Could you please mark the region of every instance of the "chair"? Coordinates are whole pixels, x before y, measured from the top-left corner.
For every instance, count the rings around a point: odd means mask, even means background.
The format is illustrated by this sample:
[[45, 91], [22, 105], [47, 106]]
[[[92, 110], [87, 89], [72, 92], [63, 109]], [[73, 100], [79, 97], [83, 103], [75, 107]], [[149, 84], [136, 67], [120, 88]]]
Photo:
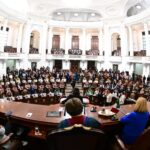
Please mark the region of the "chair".
[[136, 140], [134, 144], [130, 145], [125, 145], [121, 139], [117, 136], [116, 135], [117, 143], [117, 150], [150, 150], [150, 140], [149, 142], [150, 136], [150, 127], [144, 131], [140, 137]]
[[130, 99], [126, 99], [124, 102], [124, 105], [133, 104], [135, 104], [136, 101], [132, 99], [128, 98]]
[[20, 140], [18, 139], [13, 138], [13, 133], [9, 133], [11, 134], [6, 135], [6, 137], [0, 141], [0, 150], [19, 150], [20, 149], [21, 150], [22, 146], [22, 144]]
[[52, 131], [47, 134], [47, 141], [49, 150], [106, 150], [106, 137], [104, 133], [100, 130], [96, 129], [93, 129], [89, 127], [86, 127], [82, 125], [78, 124], [75, 125], [67, 128], [61, 129], [57, 129]]

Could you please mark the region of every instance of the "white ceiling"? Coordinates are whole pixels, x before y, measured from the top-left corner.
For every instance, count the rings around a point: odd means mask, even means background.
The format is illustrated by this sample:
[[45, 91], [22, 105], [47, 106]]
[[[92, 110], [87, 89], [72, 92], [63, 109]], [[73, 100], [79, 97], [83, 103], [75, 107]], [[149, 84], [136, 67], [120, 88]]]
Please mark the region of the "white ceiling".
[[[142, 3], [142, 10], [147, 9], [150, 5], [150, 0], [0, 0], [0, 5], [15, 10], [21, 14], [25, 14], [29, 17], [38, 17], [46, 19], [60, 20], [73, 21], [98, 21], [102, 18], [122, 17], [126, 16], [128, 11], [129, 16], [131, 16], [141, 12], [141, 10], [136, 10], [134, 6], [138, 3]], [[96, 14], [95, 16], [91, 16], [91, 12]], [[57, 15], [57, 12], [61, 12], [61, 15]], [[74, 16], [74, 13], [78, 13], [78, 16]]]

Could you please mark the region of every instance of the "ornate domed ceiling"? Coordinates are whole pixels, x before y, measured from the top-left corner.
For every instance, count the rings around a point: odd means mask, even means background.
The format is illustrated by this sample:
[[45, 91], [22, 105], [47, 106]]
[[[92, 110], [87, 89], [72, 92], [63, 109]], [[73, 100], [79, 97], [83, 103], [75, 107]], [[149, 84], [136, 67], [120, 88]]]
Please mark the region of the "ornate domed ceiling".
[[68, 21], [77, 21], [75, 22], [81, 21], [85, 22], [94, 21], [100, 21], [101, 19], [108, 18], [113, 18], [119, 17], [117, 18], [124, 17], [128, 16], [127, 17], [138, 14], [139, 13], [148, 8], [149, 8], [150, 4], [150, 0], [6, 0], [0, 0], [0, 12], [11, 14], [12, 14], [11, 11], [15, 12], [19, 15], [23, 15], [28, 18], [37, 17], [49, 20]]

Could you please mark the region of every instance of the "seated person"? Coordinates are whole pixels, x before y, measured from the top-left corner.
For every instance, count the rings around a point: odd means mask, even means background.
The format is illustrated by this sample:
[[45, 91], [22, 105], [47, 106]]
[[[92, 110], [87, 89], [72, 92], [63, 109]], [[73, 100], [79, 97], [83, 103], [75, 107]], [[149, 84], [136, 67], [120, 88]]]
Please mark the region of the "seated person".
[[[16, 150], [22, 149], [22, 146], [25, 146], [29, 143], [26, 141], [21, 141], [19, 140], [21, 139], [17, 138], [12, 139], [14, 138], [11, 136], [15, 134], [12, 133], [9, 133], [10, 127], [7, 127], [10, 125], [7, 125], [8, 124], [10, 123], [8, 123], [6, 125], [6, 130], [4, 126], [0, 125], [0, 143], [3, 143], [4, 141], [4, 146], [3, 144], [2, 149], [5, 149], [3, 150], [7, 149], [11, 150], [12, 149], [18, 149]], [[8, 139], [8, 137], [12, 137], [11, 139]]]
[[90, 87], [89, 87], [85, 94], [87, 96], [92, 96], [94, 93], [93, 89]]
[[82, 103], [83, 103], [83, 99], [81, 95], [80, 96], [80, 92], [78, 88], [74, 88], [72, 92], [66, 99], [61, 102], [61, 104], [65, 104], [69, 99], [74, 98], [79, 98]]
[[136, 102], [135, 106], [134, 107], [134, 111], [128, 114], [121, 118], [120, 122], [124, 125], [123, 129], [120, 135], [120, 137], [126, 145], [127, 144], [133, 144], [137, 138], [141, 135], [145, 128], [147, 124], [149, 118], [149, 114], [147, 106], [147, 100], [143, 97], [139, 97]]
[[65, 106], [66, 112], [72, 117], [67, 119], [66, 119], [60, 122], [58, 126], [59, 128], [63, 128], [71, 126], [75, 124], [84, 124], [82, 125], [94, 128], [100, 128], [100, 124], [101, 125], [98, 121], [93, 118], [82, 115], [83, 107], [83, 105], [80, 99], [78, 98], [73, 98], [69, 99], [65, 104]]
[[0, 126], [0, 142], [4, 139], [6, 138], [5, 132], [5, 128], [1, 125]]

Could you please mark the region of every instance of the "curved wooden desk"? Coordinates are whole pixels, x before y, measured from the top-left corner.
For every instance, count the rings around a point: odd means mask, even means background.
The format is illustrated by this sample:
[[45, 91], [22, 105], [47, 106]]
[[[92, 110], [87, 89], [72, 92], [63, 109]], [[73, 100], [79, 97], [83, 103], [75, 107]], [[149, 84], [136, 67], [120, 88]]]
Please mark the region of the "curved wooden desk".
[[[33, 104], [18, 102], [12, 102], [0, 100], [0, 117], [5, 117], [5, 113], [9, 111], [12, 111], [12, 121], [18, 124], [23, 125], [29, 127], [33, 130], [37, 126], [41, 129], [39, 130], [45, 131], [45, 132], [50, 129], [56, 128], [56, 127], [60, 121], [68, 117], [69, 116], [64, 116], [64, 108], [59, 104], [49, 105], [49, 106]], [[90, 104], [86, 107], [85, 108], [85, 115], [93, 117], [99, 121], [102, 125], [103, 127], [107, 127], [118, 124], [118, 121], [112, 121], [111, 118], [106, 117], [102, 117], [97, 114], [97, 112], [90, 112], [90, 109], [94, 106]], [[60, 117], [46, 117], [47, 112], [50, 111], [59, 111], [60, 109], [62, 110], [61, 115]], [[133, 111], [133, 105], [123, 105], [125, 106], [121, 106], [121, 110], [125, 113], [127, 113], [131, 111]], [[120, 110], [117, 114], [118, 119], [124, 115]], [[32, 113], [32, 116], [30, 117], [26, 117], [27, 113]], [[96, 106], [97, 107], [97, 111], [102, 110], [102, 107]], [[34, 133], [30, 134], [32, 135], [33, 134], [34, 136]], [[150, 105], [149, 103], [149, 107], [150, 109]]]

